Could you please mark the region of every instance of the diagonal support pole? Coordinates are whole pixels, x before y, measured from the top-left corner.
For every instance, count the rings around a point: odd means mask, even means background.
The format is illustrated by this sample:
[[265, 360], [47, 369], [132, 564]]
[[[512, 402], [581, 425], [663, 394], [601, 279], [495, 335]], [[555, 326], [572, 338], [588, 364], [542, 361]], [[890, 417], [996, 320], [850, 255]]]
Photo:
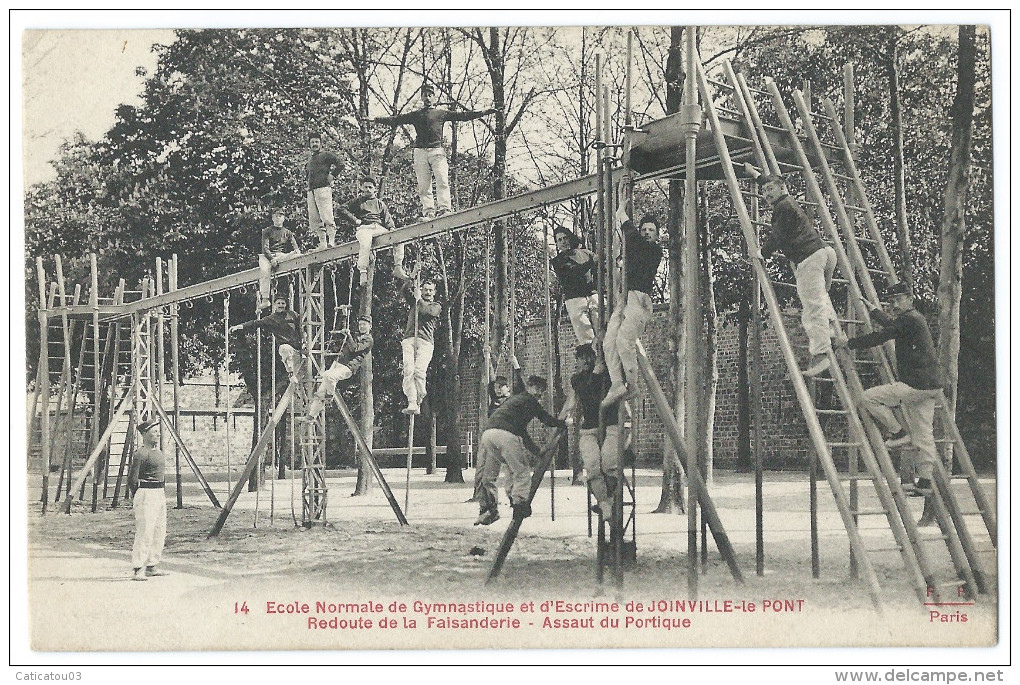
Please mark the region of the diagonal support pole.
[[145, 393], [151, 401], [153, 406], [171, 437], [180, 449], [188, 463], [211, 502], [216, 508], [220, 508], [221, 506], [212, 489], [189, 450], [182, 439], [154, 393], [145, 390]]
[[377, 462], [367, 444], [349, 408], [342, 398], [338, 393], [334, 393], [333, 397], [348, 427], [366, 458], [393, 511], [401, 525], [408, 525], [408, 522], [399, 504], [385, 479]]
[[[538, 467], [532, 476], [532, 481], [527, 503], [531, 504], [546, 473], [552, 462], [553, 457], [565, 429], [557, 429], [551, 439], [543, 448], [540, 453]], [[495, 559], [486, 581], [486, 585], [492, 584], [498, 576], [509, 552], [518, 535], [523, 520], [515, 517], [507, 528], [505, 532]]]
[[[696, 463], [681, 456], [691, 467], [688, 471], [688, 477], [696, 492], [697, 501], [702, 508], [704, 518], [709, 527], [718, 548], [729, 568], [734, 579], [740, 583], [744, 582], [734, 551], [712, 500], [708, 493], [704, 480]], [[638, 340], [636, 345], [638, 363], [653, 400], [653, 407], [665, 427], [666, 432], [678, 455], [686, 455], [678, 424], [670, 409], [669, 403], [651, 367], [642, 343]]]

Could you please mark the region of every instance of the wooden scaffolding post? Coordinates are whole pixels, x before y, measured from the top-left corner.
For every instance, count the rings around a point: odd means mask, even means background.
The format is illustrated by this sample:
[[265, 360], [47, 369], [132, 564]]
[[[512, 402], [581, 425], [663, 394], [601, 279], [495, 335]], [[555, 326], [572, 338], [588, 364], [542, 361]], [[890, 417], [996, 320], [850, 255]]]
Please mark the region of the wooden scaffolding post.
[[686, 341], [685, 405], [686, 409], [684, 438], [687, 455], [688, 489], [688, 589], [691, 597], [696, 599], [698, 591], [698, 504], [697, 479], [692, 476], [700, 470], [697, 456], [703, 443], [699, 407], [703, 401], [700, 396], [702, 372], [700, 365], [701, 306], [697, 233], [696, 228], [697, 214], [696, 149], [702, 114], [697, 98], [696, 27], [685, 27], [686, 75], [681, 112], [681, 127], [685, 140], [685, 155], [686, 165], [684, 199], [684, 320]]
[[[70, 361], [72, 352], [71, 347], [71, 328], [66, 314], [62, 313], [60, 319], [63, 356], [61, 367], [61, 373], [58, 390], [54, 430], [52, 435], [51, 454], [55, 452], [56, 444], [61, 434], [62, 425], [67, 424], [64, 428], [70, 435], [71, 428], [70, 421], [63, 421], [63, 417], [65, 406], [70, 400], [72, 373]], [[67, 307], [67, 297], [60, 254], [54, 256], [57, 290], [61, 307]]]
[[[758, 576], [764, 576], [764, 518], [763, 485], [764, 461], [762, 433], [763, 428], [762, 411], [762, 341], [761, 286], [757, 272], [752, 270], [751, 280], [752, 290], [751, 306], [752, 320], [752, 332], [748, 353], [750, 360], [749, 376], [751, 397], [750, 405], [752, 436], [751, 445], [754, 462], [755, 484], [756, 551], [756, 572]], [[756, 227], [760, 221], [758, 198], [753, 196], [751, 204], [752, 219]]]
[[[171, 337], [171, 365], [173, 396], [173, 424], [175, 431], [180, 432], [180, 399], [179, 340], [179, 305], [175, 302], [171, 307], [170, 333]], [[182, 483], [180, 457], [181, 452], [179, 445], [175, 442], [176, 509], [183, 509]], [[178, 260], [176, 252], [171, 259], [169, 269], [169, 287], [172, 292], [178, 289]]]
[[48, 339], [48, 311], [46, 307], [46, 293], [47, 289], [44, 265], [41, 257], [37, 257], [36, 261], [39, 290], [39, 304], [38, 315], [40, 327], [40, 353], [39, 364], [40, 370], [39, 377], [40, 381], [39, 396], [42, 408], [41, 423], [41, 438], [40, 442], [42, 467], [42, 492], [41, 496], [42, 514], [47, 512], [50, 463], [50, 422], [49, 417], [50, 395]]

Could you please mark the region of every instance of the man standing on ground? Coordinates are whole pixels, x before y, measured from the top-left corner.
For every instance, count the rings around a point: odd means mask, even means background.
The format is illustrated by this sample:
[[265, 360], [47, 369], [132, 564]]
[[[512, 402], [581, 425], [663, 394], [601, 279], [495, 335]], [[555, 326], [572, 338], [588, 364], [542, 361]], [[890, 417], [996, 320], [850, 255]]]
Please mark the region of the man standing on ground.
[[438, 214], [453, 212], [450, 192], [448, 160], [443, 143], [443, 128], [446, 121], [468, 121], [495, 113], [495, 108], [478, 112], [469, 110], [458, 112], [432, 106], [434, 91], [428, 83], [421, 86], [422, 108], [406, 114], [390, 117], [379, 117], [368, 121], [393, 126], [409, 124], [415, 128], [415, 139], [413, 143], [413, 164], [424, 218], [429, 219], [436, 217], [436, 202], [433, 198], [432, 183], [434, 178], [438, 205]]
[[340, 171], [340, 161], [334, 153], [324, 150], [320, 134], [312, 133], [309, 137], [309, 147], [311, 152], [306, 171], [308, 187], [307, 199], [309, 227], [310, 232], [318, 238], [320, 249], [334, 245], [336, 232], [331, 185], [334, 179], [333, 170]]
[[527, 431], [528, 424], [536, 418], [548, 426], [565, 427], [565, 422], [547, 413], [539, 401], [546, 391], [548, 383], [544, 377], [530, 376], [526, 382], [525, 392], [514, 395], [507, 400], [489, 417], [486, 429], [481, 436], [479, 455], [475, 475], [475, 491], [479, 497], [480, 513], [474, 525], [489, 525], [499, 519], [497, 480], [503, 463], [509, 468], [508, 492], [515, 519], [522, 519], [532, 515], [529, 499], [531, 484], [531, 471], [527, 452], [538, 453]]
[[[889, 287], [891, 316], [869, 303], [872, 318], [882, 329], [849, 339], [837, 339], [834, 344], [852, 349], [867, 349], [894, 339], [899, 380], [892, 383], [875, 386], [864, 391], [861, 405], [888, 434], [887, 447], [898, 447], [911, 443], [917, 448], [919, 457], [915, 469], [918, 480], [913, 490], [916, 494], [930, 496], [934, 465], [938, 457], [933, 431], [934, 410], [937, 402], [942, 399], [943, 382], [927, 320], [914, 308], [913, 297], [909, 285], [901, 281]], [[901, 408], [907, 429], [900, 425], [892, 411], [896, 406]], [[931, 523], [923, 517], [922, 523]]]
[[149, 577], [166, 576], [168, 572], [157, 569], [165, 543], [167, 515], [165, 493], [165, 456], [158, 450], [158, 419], [148, 419], [139, 424], [137, 429], [141, 437], [142, 445], [135, 450], [128, 478], [128, 486], [131, 493], [136, 527], [132, 553], [133, 581], [146, 581]]

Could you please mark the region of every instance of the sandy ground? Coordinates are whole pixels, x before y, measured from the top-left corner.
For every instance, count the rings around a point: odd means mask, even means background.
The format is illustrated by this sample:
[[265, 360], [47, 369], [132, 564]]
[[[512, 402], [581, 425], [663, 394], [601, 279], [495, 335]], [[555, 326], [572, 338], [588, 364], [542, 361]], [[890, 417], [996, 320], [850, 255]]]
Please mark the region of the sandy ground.
[[[276, 481], [271, 515], [269, 486], [257, 497], [245, 492], [217, 538], [207, 537], [218, 514], [195, 483], [185, 483], [185, 508], [170, 509], [164, 566], [172, 575], [142, 583], [130, 581], [130, 550], [134, 525], [130, 508], [90, 510], [77, 504], [70, 516], [29, 506], [29, 635], [34, 650], [188, 650], [380, 648], [814, 646], [989, 646], [997, 643], [996, 555], [984, 554], [990, 592], [975, 601], [943, 597], [957, 606], [923, 606], [909, 585], [898, 552], [872, 554], [882, 591], [882, 611], [874, 610], [863, 582], [850, 577], [847, 539], [826, 483], [819, 484], [820, 577], [811, 575], [807, 477], [803, 474], [768, 473], [765, 488], [765, 574], [755, 574], [754, 486], [749, 475], [719, 472], [710, 491], [740, 563], [744, 583], [736, 582], [711, 541], [706, 570], [698, 580], [697, 605], [688, 607], [686, 515], [649, 514], [659, 500], [659, 476], [651, 471], [638, 471], [638, 561], [618, 590], [608, 572], [603, 586], [595, 581], [595, 541], [587, 535], [585, 488], [570, 485], [568, 471], [557, 472], [554, 522], [550, 516], [550, 493], [547, 479], [496, 584], [483, 584], [511, 512], [491, 527], [472, 527], [476, 512], [469, 485], [444, 485], [442, 476], [413, 472], [407, 527], [400, 526], [376, 483], [368, 497], [352, 497], [354, 474], [331, 475], [327, 525], [304, 529], [293, 524], [290, 480]], [[868, 547], [889, 547], [893, 540], [883, 517], [870, 517], [861, 530]], [[954, 577], [945, 547], [931, 555], [942, 581]], [[402, 506], [404, 471], [384, 472]], [[979, 546], [989, 547], [978, 517], [968, 517]], [[226, 499], [227, 481], [212, 481], [221, 502]], [[33, 500], [38, 497], [38, 478], [29, 480]], [[300, 492], [292, 501], [300, 520]], [[483, 620], [460, 628], [454, 621]], [[485, 555], [471, 555], [472, 546], [483, 548]]]

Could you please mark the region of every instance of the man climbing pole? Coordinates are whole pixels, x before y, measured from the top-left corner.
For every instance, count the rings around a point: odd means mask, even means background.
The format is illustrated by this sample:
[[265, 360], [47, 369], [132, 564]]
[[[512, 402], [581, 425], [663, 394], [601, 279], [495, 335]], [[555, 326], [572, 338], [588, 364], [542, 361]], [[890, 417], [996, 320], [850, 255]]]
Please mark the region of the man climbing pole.
[[327, 391], [332, 395], [337, 394], [338, 383], [346, 381], [354, 377], [372, 348], [375, 341], [371, 335], [372, 323], [370, 316], [364, 315], [358, 319], [358, 336], [354, 337], [348, 328], [337, 331], [337, 335], [331, 336], [334, 341], [339, 337], [339, 346], [336, 360], [322, 373], [322, 378], [307, 409], [308, 418], [316, 418], [324, 407]]
[[300, 318], [298, 314], [288, 308], [287, 299], [282, 292], [278, 292], [273, 298], [273, 312], [268, 316], [232, 326], [228, 329], [231, 333], [259, 328], [275, 336], [278, 347], [278, 353], [288, 373], [293, 378], [298, 377], [303, 373], [302, 355], [303, 341], [300, 331]]
[[507, 464], [509, 475], [507, 488], [515, 519], [523, 519], [531, 515], [530, 502], [531, 472], [527, 451], [537, 455], [539, 451], [527, 431], [528, 425], [535, 417], [547, 426], [564, 427], [566, 422], [546, 412], [540, 401], [547, 389], [548, 384], [545, 378], [532, 375], [527, 379], [524, 392], [516, 394], [508, 399], [489, 417], [486, 429], [481, 436], [479, 454], [475, 474], [475, 490], [479, 499], [480, 513], [474, 525], [489, 525], [499, 519], [497, 481], [502, 464]]
[[579, 433], [579, 449], [586, 474], [587, 483], [599, 507], [612, 527], [616, 521], [612, 515], [620, 446], [618, 411], [608, 411], [605, 415], [605, 435], [600, 439], [600, 428], [599, 415], [601, 403], [606, 394], [606, 381], [608, 376], [604, 362], [590, 344], [576, 347], [576, 355], [582, 366], [580, 370], [571, 377], [571, 385], [574, 391], [568, 399], [563, 411], [568, 421], [580, 418]]
[[490, 366], [490, 375], [494, 376], [493, 380], [488, 383], [488, 410], [487, 415], [489, 416], [514, 394], [524, 392], [525, 384], [520, 365], [515, 355], [511, 357], [513, 386], [505, 376], [495, 374], [495, 370]]
[[[658, 242], [660, 238], [659, 219], [653, 214], [644, 215], [636, 227], [631, 220], [622, 201], [615, 215], [625, 246], [625, 271], [627, 290], [626, 297], [618, 297], [607, 327], [603, 345], [606, 365], [612, 384], [600, 406], [605, 409], [633, 395], [640, 372], [637, 360], [636, 342], [642, 335], [652, 315], [651, 293], [662, 255], [662, 249]], [[627, 183], [621, 182], [621, 191]]]
[[772, 207], [771, 233], [753, 257], [765, 259], [778, 250], [790, 260], [795, 277], [797, 293], [802, 305], [801, 321], [809, 340], [810, 363], [803, 373], [807, 376], [816, 376], [830, 367], [829, 355], [831, 351], [832, 323], [838, 319], [828, 293], [836, 264], [836, 255], [833, 248], [825, 244], [798, 202], [792, 198], [782, 178], [778, 176], [764, 175], [748, 162], [743, 167], [761, 187], [764, 200]]
[[590, 347], [595, 338], [595, 329], [598, 325], [597, 320], [593, 323], [598, 307], [594, 276], [598, 261], [590, 251], [581, 247], [581, 242], [575, 234], [565, 227], [557, 227], [554, 233], [557, 255], [550, 261], [558, 279], [565, 307], [578, 344]]
[[419, 414], [420, 406], [427, 393], [426, 380], [427, 372], [434, 352], [434, 335], [437, 322], [442, 312], [442, 304], [435, 302], [436, 286], [434, 281], [427, 279], [417, 286], [411, 276], [406, 276], [402, 281], [402, 291], [410, 307], [401, 345], [402, 349], [403, 377], [402, 389], [407, 399], [407, 406], [403, 411], [408, 414]]
[[340, 170], [339, 158], [333, 153], [323, 149], [320, 133], [314, 132], [309, 135], [309, 145], [311, 155], [307, 163], [306, 174], [308, 187], [307, 198], [309, 231], [318, 238], [319, 249], [334, 245], [336, 229], [334, 217], [332, 191], [331, 185], [334, 179], [333, 170]]
[[[377, 196], [379, 181], [371, 175], [364, 175], [359, 182], [359, 196], [340, 209], [341, 215], [355, 227], [355, 236], [359, 244], [357, 266], [360, 272], [359, 282], [363, 287], [366, 283], [373, 238], [394, 229], [395, 225], [386, 203]], [[393, 249], [394, 263], [394, 274], [400, 277], [404, 273], [402, 267], [404, 255], [404, 246], [400, 243]]]
[[[849, 339], [838, 338], [833, 341], [836, 346], [863, 349], [874, 347], [895, 339], [896, 365], [900, 381], [871, 387], [864, 391], [861, 405], [887, 433], [886, 445], [891, 448], [900, 447], [911, 443], [917, 448], [919, 457], [915, 469], [918, 479], [915, 487], [911, 481], [911, 494], [926, 497], [925, 506], [919, 525], [930, 525], [935, 521], [931, 505], [933, 469], [938, 456], [933, 431], [934, 409], [942, 398], [943, 380], [928, 325], [923, 315], [916, 311], [910, 286], [903, 281], [889, 287], [891, 316], [870, 302], [871, 317], [882, 329]], [[898, 406], [903, 412], [906, 429], [898, 422], [891, 410]]]
[[[446, 121], [470, 121], [497, 112], [491, 108], [480, 112], [469, 110], [458, 112], [432, 106], [434, 90], [427, 82], [420, 89], [422, 108], [402, 115], [375, 118], [368, 121], [391, 126], [410, 124], [415, 128], [415, 139], [413, 143], [413, 164], [424, 218], [431, 219], [438, 215], [453, 212], [451, 199], [447, 153], [443, 145], [443, 128]], [[433, 178], [435, 182], [436, 199], [433, 199]]]
[[280, 262], [297, 256], [301, 254], [294, 234], [288, 229], [284, 227], [285, 213], [284, 209], [275, 209], [272, 215], [272, 226], [263, 230], [261, 244], [262, 250], [258, 256], [260, 272], [259, 283], [259, 299], [258, 306], [260, 310], [270, 306], [271, 279], [272, 273], [279, 266]]

